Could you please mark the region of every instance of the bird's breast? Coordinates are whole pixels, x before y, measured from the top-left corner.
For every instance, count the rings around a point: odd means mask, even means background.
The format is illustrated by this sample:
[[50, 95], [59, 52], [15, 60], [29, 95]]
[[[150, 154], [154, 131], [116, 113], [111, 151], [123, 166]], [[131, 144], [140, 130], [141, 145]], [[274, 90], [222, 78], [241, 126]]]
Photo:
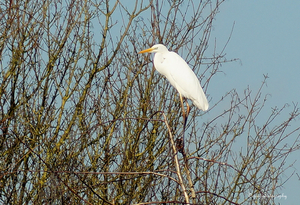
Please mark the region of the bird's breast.
[[154, 66], [159, 73], [165, 76], [168, 76], [169, 70], [168, 66], [167, 65], [167, 58], [161, 54], [157, 53], [158, 54], [155, 54], [153, 62], [154, 64]]

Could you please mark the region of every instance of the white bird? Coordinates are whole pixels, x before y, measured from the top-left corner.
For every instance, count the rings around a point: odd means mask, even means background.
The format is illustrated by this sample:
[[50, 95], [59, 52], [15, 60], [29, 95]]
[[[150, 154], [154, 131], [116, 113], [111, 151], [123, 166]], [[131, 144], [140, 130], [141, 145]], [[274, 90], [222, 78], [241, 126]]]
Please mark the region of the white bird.
[[[141, 51], [138, 53], [155, 53], [153, 61], [155, 67], [158, 72], [166, 77], [172, 85], [176, 88], [179, 93], [181, 102], [182, 110], [184, 118], [186, 117], [183, 105], [183, 101], [182, 96], [191, 100], [195, 106], [204, 111], [208, 109], [209, 105], [206, 97], [203, 91], [199, 81], [195, 74], [184, 60], [176, 53], [168, 50], [164, 45], [160, 44], [156, 44], [150, 48]], [[187, 102], [187, 116], [189, 113], [189, 106]]]

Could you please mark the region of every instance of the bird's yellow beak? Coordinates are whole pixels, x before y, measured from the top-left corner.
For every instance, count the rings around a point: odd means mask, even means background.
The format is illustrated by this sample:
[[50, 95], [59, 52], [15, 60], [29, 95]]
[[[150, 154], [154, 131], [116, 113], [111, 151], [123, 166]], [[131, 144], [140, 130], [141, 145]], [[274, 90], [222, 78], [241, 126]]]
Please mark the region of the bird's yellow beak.
[[154, 50], [154, 48], [150, 48], [143, 50], [139, 52], [138, 53], [138, 54], [150, 52]]

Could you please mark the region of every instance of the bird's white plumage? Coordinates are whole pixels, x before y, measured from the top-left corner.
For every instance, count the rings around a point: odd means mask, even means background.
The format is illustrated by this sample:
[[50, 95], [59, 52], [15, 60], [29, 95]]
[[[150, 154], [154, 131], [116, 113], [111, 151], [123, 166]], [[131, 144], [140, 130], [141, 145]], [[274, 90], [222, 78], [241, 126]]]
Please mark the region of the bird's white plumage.
[[209, 105], [206, 97], [203, 91], [199, 81], [195, 74], [188, 65], [177, 53], [168, 51], [168, 50], [165, 46], [161, 44], [157, 44], [148, 49], [142, 51], [139, 53], [151, 52], [155, 53], [153, 61], [155, 67], [157, 71], [166, 77], [169, 81], [177, 90], [181, 95], [187, 98], [192, 100], [193, 104], [203, 111], [207, 110]]

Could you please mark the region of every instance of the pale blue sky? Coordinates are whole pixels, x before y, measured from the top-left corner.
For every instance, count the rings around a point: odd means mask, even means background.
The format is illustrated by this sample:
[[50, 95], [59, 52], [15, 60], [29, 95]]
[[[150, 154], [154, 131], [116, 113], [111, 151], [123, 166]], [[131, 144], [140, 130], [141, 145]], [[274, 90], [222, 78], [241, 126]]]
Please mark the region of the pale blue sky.
[[[252, 89], [256, 89], [260, 86], [263, 79], [263, 74], [268, 74], [267, 87], [264, 88], [264, 94], [269, 93], [271, 95], [267, 104], [266, 110], [270, 109], [275, 106], [281, 107], [286, 103], [290, 104], [300, 102], [300, 31], [300, 1], [290, 0], [285, 1], [275, 0], [252, 1], [238, 0], [229, 0], [221, 5], [219, 13], [214, 24], [214, 29], [212, 34], [212, 38], [216, 38], [217, 42], [220, 47], [225, 44], [231, 31], [232, 27], [235, 21], [234, 29], [229, 43], [225, 51], [227, 58], [239, 58], [242, 63], [234, 63], [224, 64], [222, 70], [227, 74], [218, 76], [218, 85], [211, 83], [209, 89], [212, 100], [219, 95], [234, 88], [241, 92], [248, 86]], [[284, 186], [280, 192], [287, 196], [287, 199], [276, 199], [276, 204], [299, 204], [300, 179], [295, 174]], [[295, 170], [300, 176], [300, 160], [299, 162], [300, 151], [296, 151], [288, 160], [289, 163], [298, 160], [293, 169], [290, 169], [286, 174], [290, 173]], [[300, 124], [300, 118], [293, 124]], [[281, 116], [286, 118], [286, 115]]]
[[224, 64], [224, 69], [226, 72], [226, 80], [230, 77], [235, 78], [223, 89], [234, 88], [243, 88], [248, 85], [252, 86], [255, 88], [259, 86], [263, 78], [263, 74], [268, 74], [269, 77], [267, 91], [272, 94], [272, 100], [275, 105], [281, 106], [285, 103], [296, 102], [300, 102], [300, 92], [299, 94], [300, 82], [298, 79], [300, 75], [300, 11], [300, 1], [283, 1], [275, 0], [253, 1], [229, 0], [221, 5], [220, 11], [214, 24], [213, 38], [215, 36], [220, 46], [226, 42], [232, 28], [233, 23], [235, 22], [233, 34], [225, 52], [227, 53], [227, 58], [240, 58], [242, 65], [238, 63], [228, 64]]

